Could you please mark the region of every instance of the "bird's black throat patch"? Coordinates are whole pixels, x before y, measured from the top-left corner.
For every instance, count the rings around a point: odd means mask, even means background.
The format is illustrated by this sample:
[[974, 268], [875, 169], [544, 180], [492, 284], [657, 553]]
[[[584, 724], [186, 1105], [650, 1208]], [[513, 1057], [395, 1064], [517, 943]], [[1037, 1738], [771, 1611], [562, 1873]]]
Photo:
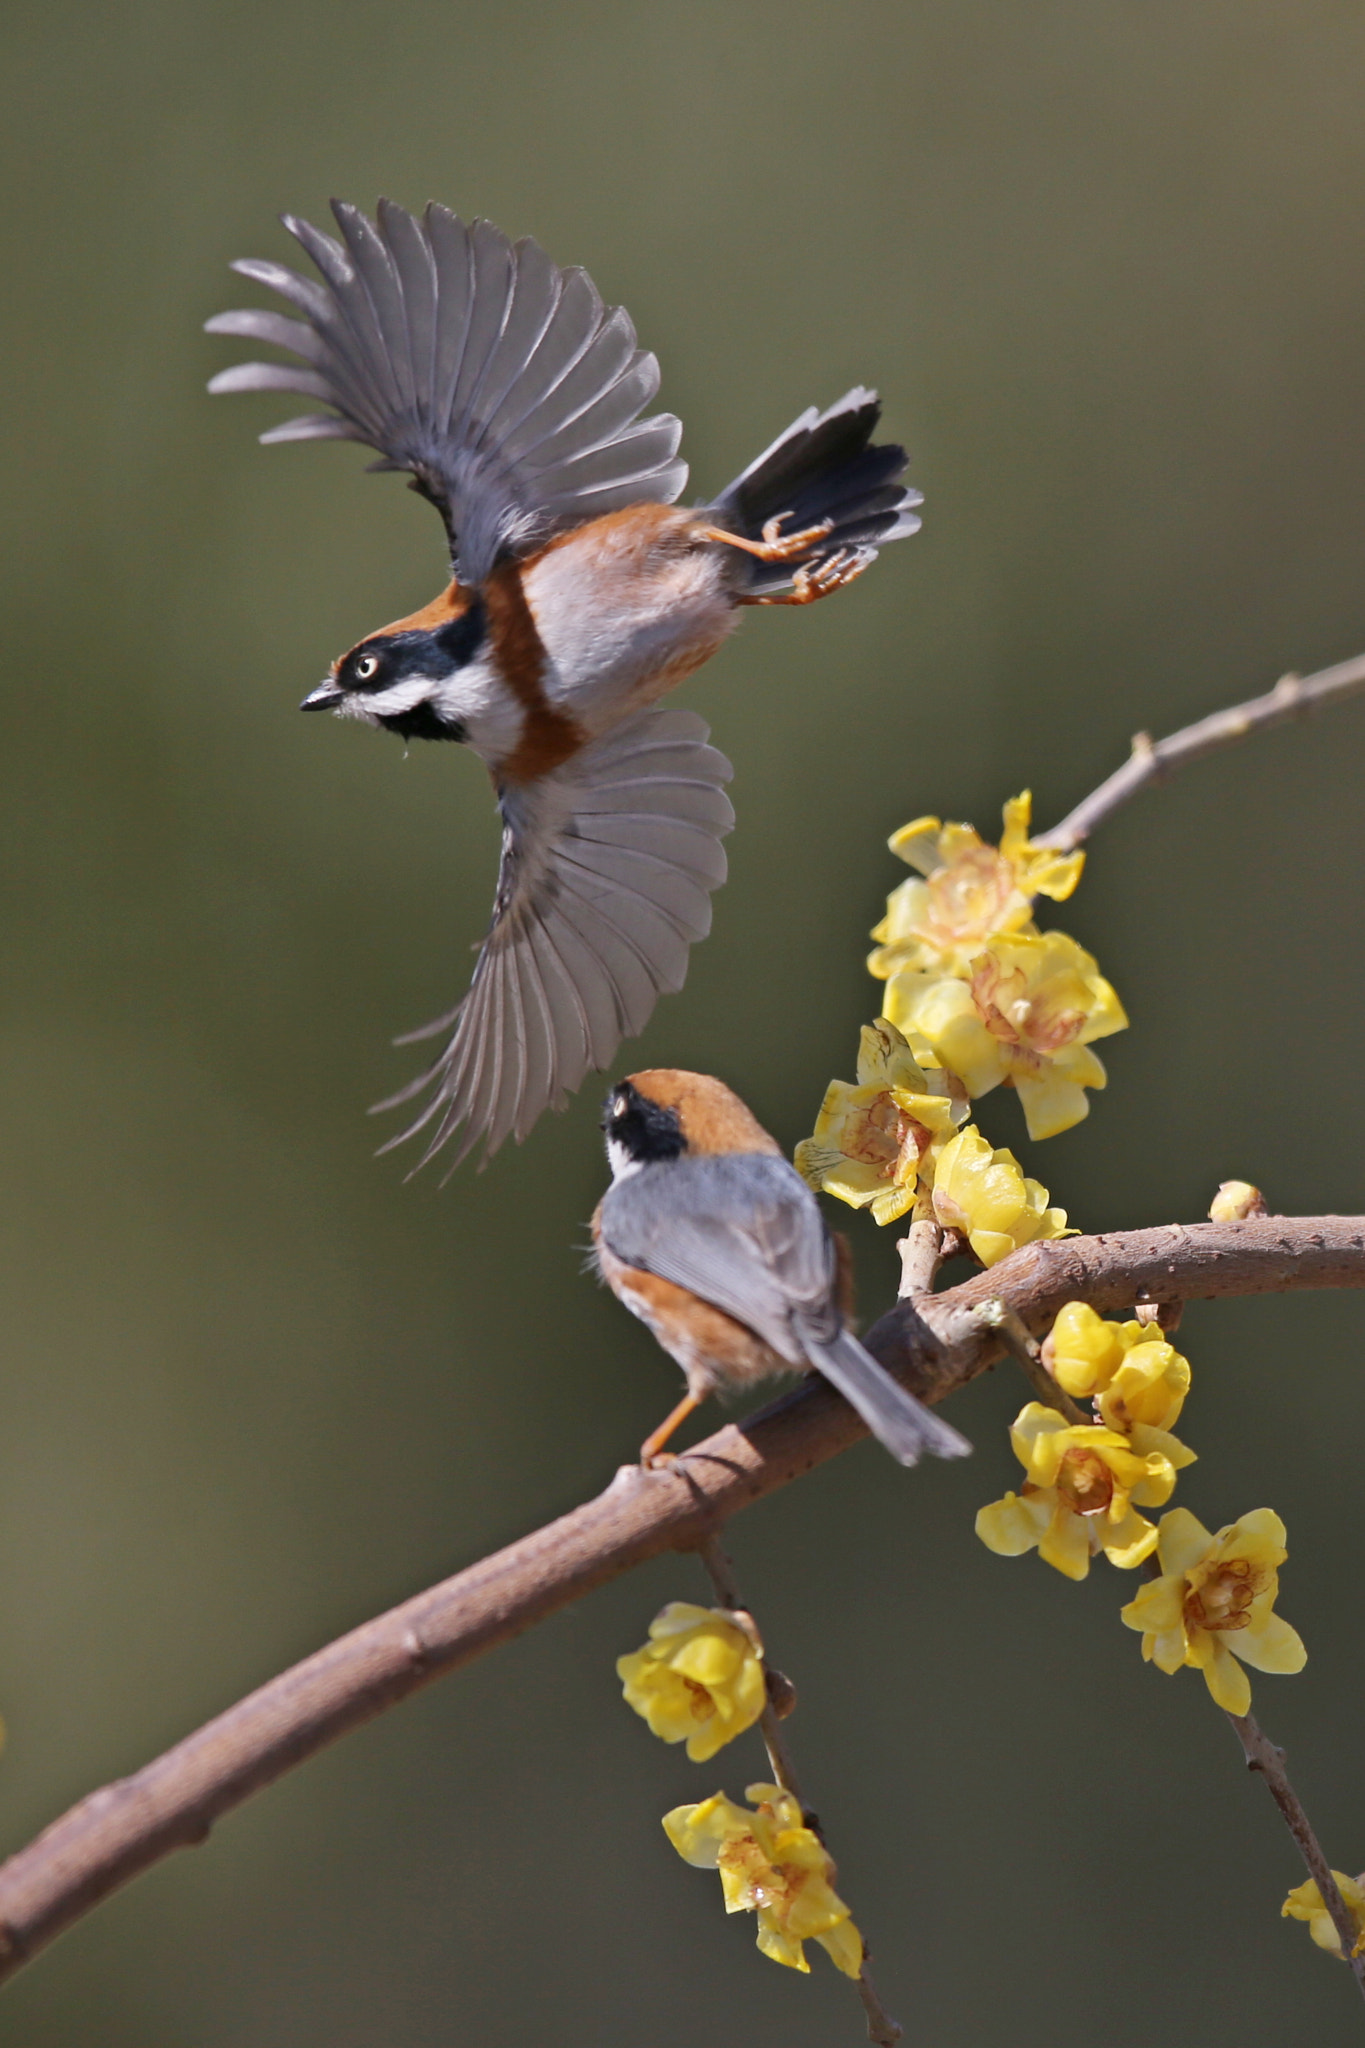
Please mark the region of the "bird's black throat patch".
[[467, 730], [461, 722], [443, 719], [429, 700], [423, 700], [405, 712], [378, 716], [378, 723], [386, 730], [407, 740], [418, 739], [463, 743], [467, 737]]
[[621, 1146], [633, 1162], [644, 1165], [677, 1159], [688, 1148], [676, 1112], [645, 1097], [627, 1080], [613, 1088], [604, 1107], [603, 1128], [611, 1142]]

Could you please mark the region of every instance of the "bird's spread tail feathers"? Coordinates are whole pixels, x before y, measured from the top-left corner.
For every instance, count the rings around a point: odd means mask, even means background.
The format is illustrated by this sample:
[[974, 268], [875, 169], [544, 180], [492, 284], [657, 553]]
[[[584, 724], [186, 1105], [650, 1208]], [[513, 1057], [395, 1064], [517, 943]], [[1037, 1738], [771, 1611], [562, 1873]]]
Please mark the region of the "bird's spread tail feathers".
[[894, 1380], [848, 1330], [841, 1330], [829, 1340], [808, 1339], [809, 1354], [820, 1372], [842, 1393], [890, 1453], [905, 1466], [915, 1465], [925, 1453], [947, 1459], [970, 1454], [971, 1444]]
[[778, 563], [744, 555], [736, 572], [745, 575], [745, 594], [761, 595], [792, 583], [797, 569], [811, 569], [839, 553], [871, 559], [884, 543], [918, 531], [921, 494], [899, 482], [908, 458], [903, 447], [870, 443], [882, 409], [875, 393], [857, 386], [823, 413], [811, 406], [706, 509], [717, 524], [753, 542], [762, 539], [768, 522], [779, 520], [788, 535], [829, 522], [829, 531], [803, 556]]

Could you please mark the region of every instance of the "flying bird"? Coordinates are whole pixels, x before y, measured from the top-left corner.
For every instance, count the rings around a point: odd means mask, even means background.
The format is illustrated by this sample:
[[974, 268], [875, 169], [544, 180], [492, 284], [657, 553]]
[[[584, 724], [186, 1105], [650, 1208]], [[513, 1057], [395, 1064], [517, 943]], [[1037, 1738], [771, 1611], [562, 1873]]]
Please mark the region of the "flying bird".
[[603, 1122], [613, 1181], [592, 1219], [595, 1256], [603, 1280], [683, 1368], [688, 1393], [641, 1448], [641, 1463], [650, 1466], [684, 1418], [715, 1390], [741, 1391], [777, 1374], [817, 1370], [839, 1390], [895, 1458], [911, 1466], [926, 1452], [941, 1457], [965, 1456], [972, 1446], [891, 1377], [845, 1325], [840, 1247], [827, 1229], [812, 1193], [744, 1103], [715, 1077], [658, 1068], [633, 1074], [610, 1092]]
[[559, 269], [537, 245], [431, 205], [420, 218], [382, 200], [374, 223], [356, 207], [333, 202], [340, 240], [288, 215], [283, 222], [316, 266], [317, 280], [270, 261], [239, 260], [234, 269], [280, 295], [301, 318], [256, 308], [215, 315], [207, 330], [277, 347], [297, 360], [241, 363], [212, 378], [211, 392], [299, 392], [329, 408], [270, 428], [262, 441], [353, 439], [379, 452], [376, 469], [404, 471], [442, 515], [453, 580], [429, 605], [360, 639], [302, 702], [403, 736], [468, 744], [491, 771], [504, 831], [493, 919], [465, 998], [413, 1039], [447, 1035], [436, 1061], [381, 1109], [428, 1098], [394, 1143], [425, 1132], [423, 1162], [460, 1131], [456, 1162], [482, 1139], [487, 1158], [510, 1133], [518, 1138], [645, 1025], [659, 993], [682, 987], [689, 945], [710, 929], [710, 894], [724, 879], [731, 768], [697, 715], [656, 702], [718, 649], [747, 605], [808, 604], [856, 578], [886, 542], [917, 530], [919, 494], [901, 484], [905, 451], [871, 442], [880, 409], [875, 393], [855, 388], [824, 413], [810, 407], [712, 502], [689, 510], [675, 504], [688, 478], [674, 415], [639, 416], [656, 394], [660, 374], [623, 308], [606, 308], [582, 268]]

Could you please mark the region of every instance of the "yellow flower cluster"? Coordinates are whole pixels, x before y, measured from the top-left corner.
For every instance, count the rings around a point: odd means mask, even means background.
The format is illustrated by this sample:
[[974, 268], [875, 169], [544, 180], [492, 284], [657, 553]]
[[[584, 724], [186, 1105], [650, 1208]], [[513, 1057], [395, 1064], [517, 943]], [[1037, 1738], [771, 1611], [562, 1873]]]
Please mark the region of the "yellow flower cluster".
[[[757, 1947], [775, 1961], [808, 1973], [803, 1942], [818, 1940], [841, 1971], [856, 1979], [862, 1971], [863, 1944], [846, 1906], [834, 1891], [835, 1866], [794, 1795], [774, 1785], [756, 1784], [746, 1790], [754, 1810], [736, 1805], [722, 1791], [701, 1803], [679, 1806], [664, 1817], [663, 1825], [676, 1850], [689, 1864], [719, 1869], [726, 1911], [754, 1910], [758, 1917]], [[686, 1742], [690, 1760], [704, 1762], [761, 1718], [767, 1698], [762, 1643], [749, 1615], [672, 1601], [651, 1622], [647, 1644], [616, 1661], [626, 1700], [665, 1743]]]
[[645, 1719], [652, 1732], [668, 1744], [686, 1741], [689, 1759], [704, 1763], [761, 1717], [766, 1699], [762, 1645], [748, 1617], [674, 1601], [665, 1606], [650, 1625], [648, 1644], [616, 1661], [626, 1702]]
[[807, 1825], [797, 1798], [775, 1785], [758, 1783], [745, 1790], [753, 1810], [738, 1805], [721, 1792], [700, 1803], [679, 1806], [664, 1817], [663, 1826], [676, 1851], [692, 1866], [719, 1869], [726, 1912], [755, 1911], [758, 1920], [757, 1947], [772, 1960], [808, 1973], [803, 1943], [814, 1938], [847, 1977], [860, 1977], [864, 1945], [847, 1907], [834, 1891], [835, 1866], [816, 1833]]
[[869, 959], [870, 972], [888, 982], [884, 1011], [891, 1023], [926, 1040], [939, 1064], [960, 1077], [972, 1099], [1010, 1082], [1019, 1094], [1031, 1139], [1041, 1139], [1071, 1127], [1088, 1113], [1087, 1089], [1104, 1087], [1107, 1076], [1091, 1042], [1127, 1027], [1122, 1005], [1090, 954], [1063, 932], [1039, 933], [1030, 916], [1038, 894], [1065, 901], [1079, 880], [1084, 854], [1062, 854], [1028, 839], [1031, 799], [1027, 792], [1006, 804], [1000, 848], [991, 847], [970, 827], [921, 818], [892, 836], [891, 848], [921, 871], [889, 897], [887, 916], [872, 934], [880, 943]]
[[920, 872], [893, 892], [868, 965], [887, 985], [884, 1015], [862, 1030], [855, 1082], [830, 1082], [811, 1136], [796, 1147], [795, 1163], [807, 1182], [888, 1224], [908, 1214], [960, 1232], [987, 1266], [1028, 1242], [1072, 1234], [1042, 1184], [1025, 1176], [1013, 1152], [992, 1146], [974, 1125], [964, 1126], [970, 1101], [1007, 1082], [1017, 1090], [1032, 1139], [1066, 1130], [1087, 1114], [1087, 1089], [1105, 1085], [1105, 1072], [1090, 1043], [1127, 1025], [1119, 1000], [1089, 954], [1063, 933], [1037, 931], [1031, 912], [1037, 896], [1070, 897], [1085, 857], [1036, 844], [1029, 837], [1031, 800], [1027, 792], [1006, 803], [1000, 847], [989, 846], [971, 826], [921, 818], [892, 836], [891, 848]]
[[1061, 1310], [1043, 1347], [1043, 1362], [1066, 1395], [1093, 1402], [1097, 1422], [1081, 1425], [1041, 1402], [1027, 1403], [1011, 1429], [1011, 1443], [1027, 1475], [1023, 1488], [979, 1510], [976, 1533], [997, 1554], [1015, 1556], [1037, 1548], [1042, 1559], [1072, 1579], [1083, 1579], [1100, 1550], [1118, 1567], [1134, 1568], [1156, 1552], [1161, 1573], [1120, 1610], [1125, 1625], [1142, 1633], [1143, 1656], [1169, 1674], [1186, 1665], [1202, 1670], [1215, 1703], [1237, 1716], [1248, 1713], [1252, 1693], [1242, 1664], [1267, 1672], [1297, 1673], [1307, 1654], [1295, 1630], [1273, 1611], [1284, 1557], [1284, 1524], [1270, 1509], [1257, 1509], [1213, 1535], [1183, 1507], [1164, 1514], [1158, 1527], [1137, 1512], [1139, 1507], [1164, 1505], [1194, 1453], [1171, 1433], [1190, 1389], [1190, 1366], [1157, 1328], [1135, 1321], [1107, 1322], [1085, 1303], [1072, 1301]]
[[1036, 1547], [1043, 1560], [1072, 1579], [1086, 1577], [1092, 1558], [1102, 1550], [1111, 1563], [1126, 1569], [1140, 1565], [1158, 1546], [1158, 1528], [1137, 1512], [1138, 1507], [1163, 1505], [1173, 1492], [1177, 1472], [1194, 1461], [1195, 1454], [1170, 1433], [1190, 1386], [1189, 1365], [1159, 1333], [1135, 1322], [1119, 1324], [1102, 1320], [1086, 1303], [1072, 1302], [1059, 1313], [1044, 1349], [1044, 1360], [1065, 1392], [1078, 1399], [1094, 1399], [1097, 1424], [1071, 1425], [1060, 1412], [1037, 1401], [1026, 1404], [1011, 1429], [1011, 1443], [1027, 1475], [1023, 1489], [979, 1510], [976, 1533], [997, 1554], [1016, 1556]]

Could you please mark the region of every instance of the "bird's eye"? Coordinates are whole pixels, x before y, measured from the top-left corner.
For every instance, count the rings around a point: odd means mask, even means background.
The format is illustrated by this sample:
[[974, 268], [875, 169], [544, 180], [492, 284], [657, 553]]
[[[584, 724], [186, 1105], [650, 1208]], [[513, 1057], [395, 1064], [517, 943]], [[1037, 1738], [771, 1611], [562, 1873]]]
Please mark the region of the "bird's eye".
[[373, 679], [378, 673], [381, 665], [379, 657], [374, 653], [363, 655], [355, 662], [353, 672], [357, 681], [364, 683]]

